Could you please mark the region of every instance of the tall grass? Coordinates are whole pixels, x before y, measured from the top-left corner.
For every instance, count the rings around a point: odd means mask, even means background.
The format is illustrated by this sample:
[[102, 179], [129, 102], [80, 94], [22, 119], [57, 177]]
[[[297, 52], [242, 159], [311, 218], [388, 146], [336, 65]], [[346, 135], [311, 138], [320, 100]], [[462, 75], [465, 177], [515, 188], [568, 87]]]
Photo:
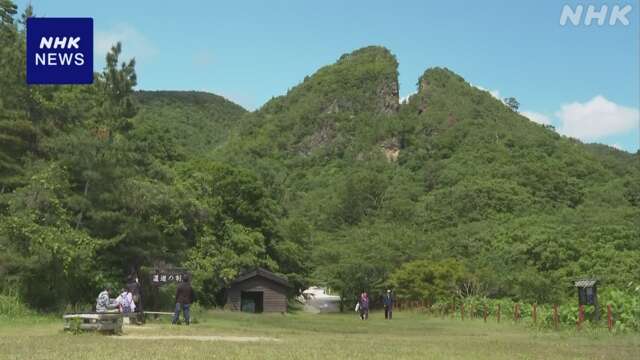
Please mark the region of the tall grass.
[[30, 309], [21, 301], [17, 295], [9, 293], [10, 294], [0, 294], [0, 317], [11, 318], [15, 318], [29, 316], [35, 313]]

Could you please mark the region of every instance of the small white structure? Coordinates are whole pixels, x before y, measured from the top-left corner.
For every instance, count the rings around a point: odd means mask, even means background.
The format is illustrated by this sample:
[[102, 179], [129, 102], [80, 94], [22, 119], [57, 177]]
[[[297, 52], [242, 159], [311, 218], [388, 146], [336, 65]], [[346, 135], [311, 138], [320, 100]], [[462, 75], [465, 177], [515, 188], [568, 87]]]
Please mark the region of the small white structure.
[[327, 294], [326, 289], [321, 287], [313, 286], [302, 292], [301, 298], [299, 299], [304, 305], [304, 311], [315, 313], [338, 312], [340, 311], [340, 296]]

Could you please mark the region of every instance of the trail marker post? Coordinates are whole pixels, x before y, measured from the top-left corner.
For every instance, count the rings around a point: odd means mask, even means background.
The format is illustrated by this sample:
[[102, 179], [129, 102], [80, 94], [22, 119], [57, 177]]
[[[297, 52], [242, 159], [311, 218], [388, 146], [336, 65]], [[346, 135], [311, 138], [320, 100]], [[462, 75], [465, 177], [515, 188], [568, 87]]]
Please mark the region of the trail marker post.
[[582, 323], [584, 322], [584, 305], [579, 305], [578, 315], [577, 328], [579, 330], [581, 330], [582, 327]]

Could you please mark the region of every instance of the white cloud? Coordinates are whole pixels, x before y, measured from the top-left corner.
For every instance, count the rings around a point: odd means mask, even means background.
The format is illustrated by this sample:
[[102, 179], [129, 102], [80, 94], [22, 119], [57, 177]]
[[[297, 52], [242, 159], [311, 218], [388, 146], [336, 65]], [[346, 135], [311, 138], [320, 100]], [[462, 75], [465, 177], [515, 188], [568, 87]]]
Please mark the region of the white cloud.
[[113, 26], [109, 31], [97, 31], [95, 35], [94, 46], [94, 52], [97, 59], [103, 61], [105, 56], [113, 45], [121, 41], [123, 50], [119, 60], [126, 61], [135, 57], [137, 62], [146, 61], [154, 57], [158, 51], [151, 41], [142, 33], [132, 26], [124, 23]]
[[584, 141], [593, 141], [608, 136], [627, 132], [639, 126], [640, 117], [638, 109], [631, 108], [622, 106], [608, 100], [602, 96], [599, 95], [584, 103], [576, 102], [563, 105], [559, 111], [555, 114], [560, 123], [559, 132], [565, 135], [577, 138]]
[[408, 102], [409, 98], [414, 95], [417, 94], [417, 90], [415, 91], [410, 93], [403, 97], [400, 97], [399, 99], [399, 103], [401, 104], [405, 102]]
[[618, 150], [624, 151], [623, 147], [619, 144], [617, 143], [615, 143], [610, 146]]
[[481, 86], [472, 84], [470, 85], [477, 88], [480, 90], [488, 92], [495, 98], [501, 101], [503, 101], [503, 100], [500, 94], [499, 90], [490, 90]]
[[522, 115], [530, 119], [530, 120], [539, 124], [546, 125], [551, 125], [552, 123], [551, 119], [547, 116], [543, 114], [535, 112], [529, 111], [522, 111], [521, 114]]

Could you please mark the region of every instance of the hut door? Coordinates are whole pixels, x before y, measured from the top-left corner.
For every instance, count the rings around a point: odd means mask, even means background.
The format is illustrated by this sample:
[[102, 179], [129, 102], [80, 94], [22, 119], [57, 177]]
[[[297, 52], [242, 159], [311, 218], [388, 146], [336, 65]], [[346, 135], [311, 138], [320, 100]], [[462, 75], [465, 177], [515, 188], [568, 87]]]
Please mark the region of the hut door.
[[245, 312], [256, 313], [263, 313], [263, 292], [259, 291], [243, 291], [241, 294], [241, 311]]

